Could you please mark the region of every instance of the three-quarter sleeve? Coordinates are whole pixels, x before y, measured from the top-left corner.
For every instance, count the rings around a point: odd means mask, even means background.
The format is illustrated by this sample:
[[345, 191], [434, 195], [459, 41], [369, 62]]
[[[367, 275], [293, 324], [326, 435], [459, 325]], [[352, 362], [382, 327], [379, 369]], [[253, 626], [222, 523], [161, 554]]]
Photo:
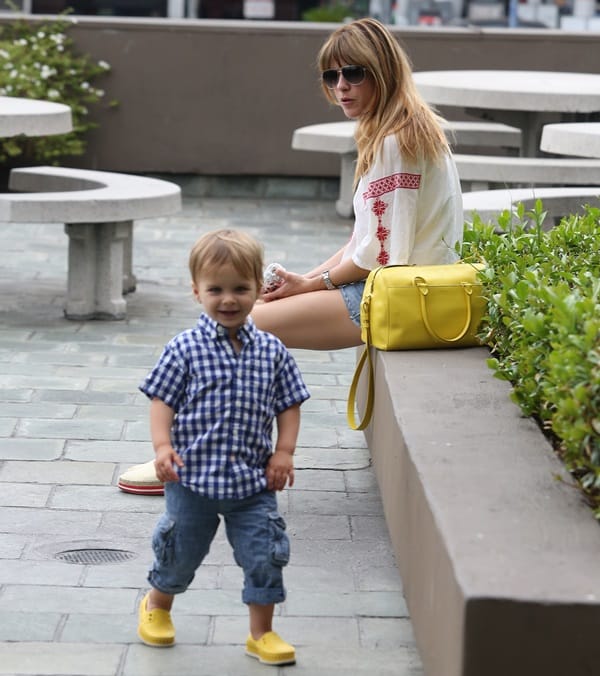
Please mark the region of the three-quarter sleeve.
[[384, 141], [381, 153], [376, 157], [369, 171], [361, 178], [354, 197], [355, 223], [352, 237], [344, 255], [360, 267], [367, 269], [390, 264], [435, 264], [456, 260], [455, 245], [462, 237], [462, 200], [459, 180], [453, 160], [449, 154], [436, 163], [428, 160], [409, 161], [401, 157], [395, 136], [387, 136]]

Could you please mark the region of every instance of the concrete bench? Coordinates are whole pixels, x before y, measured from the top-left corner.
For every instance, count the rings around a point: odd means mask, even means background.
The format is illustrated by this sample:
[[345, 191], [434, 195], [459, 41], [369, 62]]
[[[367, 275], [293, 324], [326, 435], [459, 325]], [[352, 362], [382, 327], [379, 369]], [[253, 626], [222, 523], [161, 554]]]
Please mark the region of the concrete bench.
[[[292, 138], [292, 148], [299, 150], [338, 153], [341, 161], [339, 198], [336, 202], [336, 212], [342, 217], [350, 219], [353, 215], [353, 185], [356, 151], [354, 136], [356, 125], [355, 121], [348, 121], [311, 125], [294, 130]], [[477, 146], [481, 147], [496, 146], [515, 148], [520, 146], [520, 131], [516, 128], [498, 123], [473, 121], [446, 121], [445, 128], [448, 138], [453, 147], [466, 146]]]
[[505, 210], [512, 211], [516, 204], [522, 202], [527, 210], [532, 209], [537, 199], [542, 199], [544, 209], [548, 211], [548, 226], [552, 226], [555, 222], [570, 214], [582, 213], [584, 204], [600, 206], [600, 183], [599, 186], [523, 188], [519, 189], [503, 189], [476, 191], [463, 193], [463, 213], [465, 221], [472, 221], [473, 212], [477, 212], [483, 221], [495, 221], [499, 213]]
[[356, 146], [354, 138], [356, 123], [352, 121], [311, 125], [294, 130], [292, 138], [292, 148], [299, 150], [338, 153], [340, 157], [340, 184], [338, 200], [336, 202], [336, 211], [342, 218], [351, 218], [353, 214], [353, 184], [356, 156]]
[[463, 190], [483, 190], [499, 185], [504, 186], [508, 185], [524, 187], [535, 185], [600, 185], [600, 159], [537, 157], [494, 156], [471, 154], [455, 154], [454, 157]]
[[509, 398], [510, 384], [495, 378], [486, 363], [489, 353], [486, 348], [374, 353], [375, 381], [374, 414], [366, 434], [419, 651], [427, 674], [449, 676], [581, 676], [597, 673], [600, 662], [598, 568], [600, 557], [600, 531], [592, 513], [533, 419], [526, 418]]
[[67, 295], [65, 314], [68, 319], [123, 319], [126, 314], [126, 302], [122, 294], [135, 291], [136, 281], [132, 269], [133, 220], [176, 213], [181, 207], [181, 194], [179, 186], [164, 180], [117, 173], [54, 167], [12, 169], [9, 180], [9, 189], [14, 192], [0, 194], [0, 222], [65, 224], [65, 231], [69, 238]]

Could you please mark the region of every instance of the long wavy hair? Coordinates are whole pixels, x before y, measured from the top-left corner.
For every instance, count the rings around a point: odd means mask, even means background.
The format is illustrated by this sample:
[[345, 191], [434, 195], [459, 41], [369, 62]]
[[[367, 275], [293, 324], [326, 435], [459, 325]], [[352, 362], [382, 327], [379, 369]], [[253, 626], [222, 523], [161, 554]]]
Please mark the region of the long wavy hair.
[[[332, 33], [319, 52], [317, 61], [320, 71], [348, 64], [363, 66], [374, 83], [375, 94], [372, 106], [359, 118], [355, 135], [358, 154], [355, 178], [355, 183], [368, 171], [381, 149], [385, 137], [392, 134], [396, 136], [401, 154], [413, 160], [421, 158], [437, 160], [450, 150], [441, 124], [443, 120], [421, 97], [413, 80], [411, 64], [407, 55], [395, 38], [383, 24], [373, 18], [364, 18], [342, 25]], [[330, 102], [337, 105], [336, 94], [322, 83], [323, 92]]]

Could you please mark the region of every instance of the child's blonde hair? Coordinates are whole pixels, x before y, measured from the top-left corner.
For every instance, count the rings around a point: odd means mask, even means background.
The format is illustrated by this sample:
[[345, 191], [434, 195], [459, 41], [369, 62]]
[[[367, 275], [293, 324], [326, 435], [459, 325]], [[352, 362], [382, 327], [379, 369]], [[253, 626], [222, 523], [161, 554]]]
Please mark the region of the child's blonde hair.
[[259, 291], [261, 287], [263, 276], [263, 247], [255, 238], [244, 232], [228, 229], [223, 229], [205, 233], [195, 243], [190, 253], [189, 260], [189, 267], [191, 278], [195, 281], [200, 274], [207, 269], [213, 269], [229, 263], [233, 266], [235, 270], [245, 278], [254, 280]]
[[[355, 136], [358, 153], [355, 182], [369, 170], [377, 154], [381, 151], [384, 138], [392, 133], [396, 136], [401, 154], [413, 160], [421, 158], [436, 160], [450, 150], [441, 124], [442, 120], [420, 95], [413, 80], [411, 65], [407, 55], [395, 38], [383, 24], [373, 18], [364, 18], [343, 25], [334, 31], [322, 47], [318, 56], [318, 66], [321, 71], [344, 65], [354, 65], [363, 66], [374, 83], [375, 93], [372, 107], [359, 118]], [[336, 94], [322, 83], [322, 88], [327, 99], [337, 105]]]

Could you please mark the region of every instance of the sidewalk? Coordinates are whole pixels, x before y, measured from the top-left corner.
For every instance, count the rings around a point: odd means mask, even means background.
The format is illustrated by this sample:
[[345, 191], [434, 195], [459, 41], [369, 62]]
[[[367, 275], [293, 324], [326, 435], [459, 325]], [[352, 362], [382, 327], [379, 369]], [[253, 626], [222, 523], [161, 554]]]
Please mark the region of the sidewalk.
[[[277, 609], [276, 629], [297, 647], [297, 664], [292, 667], [266, 667], [245, 656], [242, 645], [247, 634], [247, 612], [240, 599], [241, 577], [222, 529], [190, 590], [175, 601], [173, 613], [178, 645], [164, 651], [143, 646], [136, 637], [137, 607], [146, 586], [146, 570], [151, 560], [150, 535], [164, 498], [127, 495], [116, 489], [117, 476], [127, 467], [151, 459], [147, 401], [136, 388], [171, 335], [194, 324], [199, 310], [192, 297], [186, 265], [190, 246], [203, 231], [224, 227], [247, 229], [265, 244], [266, 262], [277, 261], [294, 270], [303, 271], [332, 253], [350, 237], [350, 223], [335, 216], [334, 201], [186, 198], [178, 216], [137, 222], [134, 239], [134, 270], [138, 278], [138, 290], [128, 297], [128, 319], [121, 322], [68, 322], [61, 313], [66, 285], [67, 238], [61, 226], [1, 225], [0, 235], [0, 487], [0, 675], [105, 676], [250, 676], [257, 674], [423, 676], [364, 438], [347, 427], [344, 408], [355, 359], [355, 350], [332, 352], [293, 351], [313, 396], [304, 406], [297, 456], [296, 485], [279, 496], [292, 544], [292, 560], [285, 572], [288, 600]], [[99, 562], [68, 563], [57, 556], [75, 550], [77, 562], [94, 553]]]

